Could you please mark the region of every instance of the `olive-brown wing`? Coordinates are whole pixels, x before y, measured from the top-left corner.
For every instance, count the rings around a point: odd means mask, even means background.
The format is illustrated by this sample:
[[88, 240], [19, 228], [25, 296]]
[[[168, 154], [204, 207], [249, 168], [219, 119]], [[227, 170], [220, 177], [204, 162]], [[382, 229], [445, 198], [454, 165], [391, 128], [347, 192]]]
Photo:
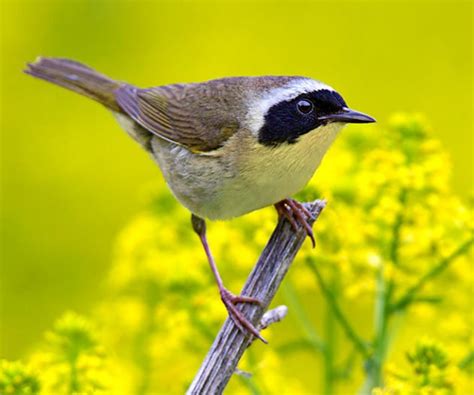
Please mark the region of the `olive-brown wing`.
[[183, 146], [195, 152], [207, 152], [221, 147], [229, 137], [233, 135], [239, 128], [239, 124], [228, 109], [222, 107], [222, 102], [219, 98], [219, 92], [212, 94], [209, 90], [197, 85], [172, 85], [146, 89], [140, 89], [130, 85], [123, 85], [115, 91], [116, 98], [119, 105], [134, 121], [152, 133], [166, 140]]

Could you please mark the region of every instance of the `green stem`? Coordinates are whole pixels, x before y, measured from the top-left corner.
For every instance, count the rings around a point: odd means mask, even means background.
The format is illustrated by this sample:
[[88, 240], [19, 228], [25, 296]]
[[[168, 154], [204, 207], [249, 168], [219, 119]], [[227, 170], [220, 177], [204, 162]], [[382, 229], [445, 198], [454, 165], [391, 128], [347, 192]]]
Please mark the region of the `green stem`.
[[[388, 255], [391, 261], [395, 267], [399, 266], [399, 251], [401, 235], [401, 230], [403, 225], [405, 221], [405, 206], [407, 202], [408, 196], [408, 190], [404, 188], [400, 190], [398, 198], [400, 205], [399, 211], [392, 228], [392, 239], [389, 248]], [[390, 279], [388, 283], [385, 297], [387, 301], [392, 299], [393, 292], [395, 285], [393, 279]]]
[[470, 365], [471, 365], [474, 360], [474, 351], [470, 351], [458, 364], [458, 367], [461, 369], [465, 369]]
[[387, 303], [387, 284], [384, 275], [384, 266], [382, 265], [377, 272], [376, 281], [376, 292], [374, 314], [374, 334], [373, 346], [374, 348], [373, 355], [366, 359], [366, 379], [360, 393], [366, 395], [372, 394], [373, 388], [381, 386], [383, 381], [382, 372], [383, 364], [386, 352], [387, 340], [387, 328], [388, 324]]
[[290, 310], [293, 311], [300, 322], [307, 338], [314, 349], [319, 352], [324, 350], [325, 345], [316, 331], [308, 316], [303, 308], [302, 304], [299, 299], [292, 283], [289, 280], [283, 283], [282, 287], [286, 300], [290, 307]]
[[405, 189], [401, 189], [399, 194], [398, 199], [400, 205], [400, 209], [393, 225], [392, 230], [392, 242], [390, 243], [389, 254], [388, 254], [392, 263], [396, 266], [400, 265], [399, 264], [399, 248], [400, 244], [401, 230], [405, 220], [404, 213], [405, 215], [405, 206], [407, 201], [408, 195], [408, 191]]
[[382, 266], [377, 274], [376, 284], [377, 294], [376, 298], [374, 328], [375, 333], [374, 344], [374, 354], [372, 358], [371, 371], [371, 378], [373, 387], [382, 385], [382, 372], [383, 362], [386, 354], [387, 334], [388, 319], [387, 310], [390, 294], [388, 293], [389, 287], [385, 280], [384, 271], [384, 266]]
[[[334, 367], [334, 355], [337, 355], [335, 339], [336, 341], [334, 323], [335, 323], [333, 310], [328, 303], [326, 303], [325, 320], [325, 344], [326, 346], [323, 352], [324, 362], [323, 394], [328, 395], [332, 395], [334, 391], [335, 368]], [[334, 292], [335, 282], [333, 278], [330, 283], [331, 292]]]
[[329, 306], [332, 310], [335, 318], [336, 318], [343, 329], [346, 335], [353, 343], [355, 347], [366, 360], [370, 357], [369, 348], [362, 338], [356, 333], [338, 304], [335, 296], [328, 287], [323, 278], [318, 267], [311, 259], [307, 259], [307, 263], [314, 274], [318, 282], [322, 292]]
[[70, 365], [70, 375], [69, 392], [72, 394], [78, 393], [80, 389], [79, 387], [79, 383], [77, 373], [77, 358], [74, 358], [69, 361]]
[[473, 237], [463, 243], [454, 251], [448, 256], [443, 259], [436, 265], [426, 273], [411, 287], [405, 292], [406, 293], [390, 306], [389, 312], [393, 313], [403, 309], [413, 302], [419, 291], [423, 288], [426, 283], [443, 272], [455, 259], [465, 253], [473, 243], [474, 239]]
[[[374, 350], [372, 357], [367, 360], [367, 378], [363, 392], [370, 393], [374, 387], [382, 386], [383, 382], [383, 366], [386, 355], [388, 340], [389, 310], [395, 286], [393, 279], [386, 280], [385, 275], [385, 265], [383, 262], [376, 274], [376, 293], [374, 315], [374, 338], [373, 342]], [[399, 254], [401, 234], [401, 230], [405, 221], [405, 207], [408, 196], [408, 190], [404, 188], [399, 191], [398, 200], [400, 204], [400, 208], [393, 224], [391, 241], [388, 251], [388, 256], [394, 267], [399, 266]]]

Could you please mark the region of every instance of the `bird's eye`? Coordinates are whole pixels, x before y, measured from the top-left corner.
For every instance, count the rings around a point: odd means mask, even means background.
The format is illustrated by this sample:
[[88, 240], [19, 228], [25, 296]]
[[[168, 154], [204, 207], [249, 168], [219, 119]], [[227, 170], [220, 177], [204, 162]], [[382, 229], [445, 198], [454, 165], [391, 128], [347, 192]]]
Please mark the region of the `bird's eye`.
[[298, 111], [303, 114], [309, 114], [313, 109], [313, 104], [311, 101], [307, 100], [300, 100], [299, 102], [298, 100], [297, 107]]

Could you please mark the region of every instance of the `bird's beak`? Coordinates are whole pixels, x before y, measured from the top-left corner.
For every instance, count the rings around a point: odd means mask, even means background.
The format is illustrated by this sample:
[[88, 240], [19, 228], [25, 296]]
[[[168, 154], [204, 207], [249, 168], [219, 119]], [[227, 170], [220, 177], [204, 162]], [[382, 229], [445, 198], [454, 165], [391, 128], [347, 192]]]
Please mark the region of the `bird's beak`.
[[361, 112], [356, 111], [349, 108], [344, 107], [341, 111], [336, 113], [322, 116], [317, 119], [328, 121], [330, 122], [353, 123], [372, 123], [377, 121], [368, 115]]

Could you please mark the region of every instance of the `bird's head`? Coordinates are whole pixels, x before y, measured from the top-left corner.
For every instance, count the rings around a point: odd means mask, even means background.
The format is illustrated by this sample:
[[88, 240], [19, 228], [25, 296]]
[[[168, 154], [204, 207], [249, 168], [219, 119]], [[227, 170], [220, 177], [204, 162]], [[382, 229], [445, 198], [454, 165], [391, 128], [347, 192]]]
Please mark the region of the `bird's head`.
[[326, 125], [337, 123], [341, 125], [349, 123], [373, 123], [375, 119], [367, 115], [349, 108], [341, 95], [328, 85], [308, 78], [300, 77], [262, 77], [270, 79], [259, 85], [259, 91], [252, 99], [250, 123], [252, 129], [261, 144], [269, 146], [277, 146], [281, 144], [291, 144], [297, 142], [300, 137], [308, 133], [322, 131]]

